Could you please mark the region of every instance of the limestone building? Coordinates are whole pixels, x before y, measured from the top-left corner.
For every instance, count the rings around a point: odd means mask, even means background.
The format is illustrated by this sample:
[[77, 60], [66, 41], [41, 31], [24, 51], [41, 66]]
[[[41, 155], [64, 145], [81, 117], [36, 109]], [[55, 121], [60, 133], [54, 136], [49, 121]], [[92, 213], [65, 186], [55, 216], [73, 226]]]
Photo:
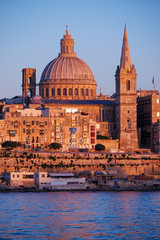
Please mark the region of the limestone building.
[[[141, 148], [144, 142], [148, 143], [148, 147], [155, 149], [153, 146], [153, 139], [158, 135], [152, 134], [153, 124], [159, 121], [160, 112], [158, 103], [159, 95], [147, 92], [142, 97], [142, 93], [138, 92], [136, 87], [137, 75], [135, 67], [131, 62], [126, 25], [125, 25], [120, 66], [117, 66], [115, 77], [115, 94], [111, 97], [96, 94], [97, 85], [92, 72], [88, 65], [82, 60], [78, 58], [74, 50], [74, 40], [69, 33], [67, 24], [66, 32], [60, 42], [61, 48], [59, 55], [48, 63], [44, 69], [38, 84], [36, 82], [36, 68], [24, 68], [22, 71], [22, 97], [23, 105], [19, 99], [7, 100], [9, 104], [4, 104], [5, 100], [1, 102], [0, 141], [10, 140], [19, 141], [31, 147], [44, 147], [55, 141], [61, 143], [64, 149], [75, 148], [94, 148], [96, 141], [96, 135], [100, 135], [108, 137], [108, 139], [119, 139], [119, 148], [126, 151], [136, 151], [140, 145]], [[36, 95], [36, 86], [39, 86], [39, 95]], [[145, 110], [143, 102], [147, 104]], [[158, 129], [157, 124], [154, 129]]]
[[155, 90], [151, 91], [144, 91], [140, 90], [142, 91], [138, 91], [137, 106], [137, 124], [139, 135], [139, 146], [143, 148], [149, 148], [157, 152], [159, 148], [160, 139], [159, 137], [159, 133], [160, 113], [160, 95], [157, 90], [156, 92]]
[[64, 150], [70, 150], [68, 149], [73, 148], [82, 149], [80, 148], [94, 149], [96, 142], [96, 122], [89, 118], [89, 115], [81, 112], [74, 108], [74, 109], [69, 108], [67, 109], [57, 109], [47, 108], [41, 109], [40, 107], [36, 109], [29, 108], [19, 109], [12, 105], [7, 107], [6, 107], [4, 120], [0, 120], [0, 141], [15, 141], [20, 142], [27, 147], [32, 148], [42, 148], [46, 147], [53, 142], [57, 142], [61, 144]]

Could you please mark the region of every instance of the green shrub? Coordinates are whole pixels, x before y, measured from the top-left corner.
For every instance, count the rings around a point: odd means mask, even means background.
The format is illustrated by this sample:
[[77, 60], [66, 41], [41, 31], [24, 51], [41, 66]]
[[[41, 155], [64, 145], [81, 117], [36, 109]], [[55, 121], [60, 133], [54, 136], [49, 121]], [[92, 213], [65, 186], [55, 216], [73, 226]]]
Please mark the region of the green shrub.
[[102, 144], [96, 144], [95, 147], [96, 152], [97, 151], [101, 151], [105, 150], [105, 146]]
[[97, 139], [109, 139], [109, 137], [101, 135], [97, 135]]
[[2, 147], [5, 148], [13, 148], [20, 147], [23, 145], [19, 142], [13, 141], [6, 141], [2, 143]]
[[49, 149], [55, 149], [53, 150], [60, 149], [62, 146], [60, 143], [54, 142], [49, 145]]

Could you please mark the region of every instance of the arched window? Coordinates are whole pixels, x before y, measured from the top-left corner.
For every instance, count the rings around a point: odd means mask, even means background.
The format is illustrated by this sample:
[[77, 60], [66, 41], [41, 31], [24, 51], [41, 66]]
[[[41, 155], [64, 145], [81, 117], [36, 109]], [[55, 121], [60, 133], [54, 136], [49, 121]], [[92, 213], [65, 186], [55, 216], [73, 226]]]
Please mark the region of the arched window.
[[44, 89], [42, 89], [42, 97], [44, 97]]
[[65, 87], [63, 90], [63, 95], [66, 96], [67, 94], [67, 89]]
[[87, 88], [86, 90], [86, 96], [90, 95], [89, 94], [89, 90]]
[[46, 88], [46, 97], [48, 97], [48, 88]]
[[61, 89], [59, 87], [57, 90], [57, 95], [60, 96], [61, 94]]
[[75, 88], [74, 93], [75, 96], [78, 96], [78, 90], [79, 89]]
[[91, 89], [91, 95], [93, 98], [93, 89]]
[[127, 128], [130, 129], [131, 129], [131, 120], [129, 118], [127, 121]]
[[71, 88], [69, 90], [69, 96], [72, 96], [73, 94], [73, 92]]
[[56, 89], [52, 88], [52, 96], [55, 96], [55, 90]]
[[127, 90], [130, 90], [130, 80], [127, 80], [126, 87]]
[[29, 77], [29, 84], [32, 84], [32, 77]]
[[28, 96], [29, 98], [32, 97], [32, 90], [30, 88], [28, 91]]
[[85, 89], [81, 88], [81, 96], [84, 96], [84, 90]]

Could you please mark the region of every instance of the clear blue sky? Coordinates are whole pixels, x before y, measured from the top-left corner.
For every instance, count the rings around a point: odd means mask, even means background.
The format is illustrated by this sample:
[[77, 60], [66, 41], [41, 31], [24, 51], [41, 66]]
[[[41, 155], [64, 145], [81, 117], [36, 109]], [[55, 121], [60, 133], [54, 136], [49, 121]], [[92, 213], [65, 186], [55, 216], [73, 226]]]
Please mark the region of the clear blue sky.
[[78, 57], [85, 61], [90, 67], [94, 74], [97, 85], [97, 93], [101, 87], [103, 94], [112, 94], [115, 90], [115, 81], [114, 76], [117, 66], [120, 62], [123, 35], [125, 22], [126, 22], [132, 64], [135, 64], [137, 72], [137, 89], [152, 89], [152, 78], [154, 72], [156, 89], [160, 90], [160, 0], [63, 0], [0, 0], [0, 87], [0, 99], [6, 97], [12, 97], [16, 95], [21, 95], [22, 69], [28, 67], [37, 68], [37, 83], [39, 82], [41, 74], [48, 62], [55, 58], [60, 51], [60, 40], [65, 32], [67, 23], [69, 26], [69, 31], [75, 41], [75, 51]]

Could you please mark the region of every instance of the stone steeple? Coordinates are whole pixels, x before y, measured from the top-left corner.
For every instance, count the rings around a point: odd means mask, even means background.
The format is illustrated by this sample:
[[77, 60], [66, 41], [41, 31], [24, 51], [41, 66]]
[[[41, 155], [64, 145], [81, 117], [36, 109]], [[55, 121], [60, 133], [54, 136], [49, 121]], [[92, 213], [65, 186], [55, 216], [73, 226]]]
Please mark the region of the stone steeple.
[[74, 53], [74, 39], [71, 38], [71, 35], [69, 35], [68, 24], [66, 26], [66, 35], [63, 36], [63, 39], [61, 39], [61, 54], [60, 52], [59, 56], [76, 56], [76, 53]]
[[130, 56], [129, 47], [127, 33], [126, 25], [125, 23], [124, 35], [123, 40], [122, 51], [120, 64], [120, 68], [122, 68], [128, 70], [131, 68], [131, 60]]
[[116, 79], [116, 124], [117, 136], [119, 139], [120, 149], [130, 151], [134, 151], [138, 149], [137, 126], [137, 101], [136, 103], [137, 98], [136, 81], [137, 76], [135, 66], [131, 64], [131, 60], [129, 51], [129, 47], [127, 34], [126, 25], [125, 25], [123, 41], [122, 49], [122, 53], [120, 63], [120, 68], [118, 65], [117, 68], [115, 77]]

